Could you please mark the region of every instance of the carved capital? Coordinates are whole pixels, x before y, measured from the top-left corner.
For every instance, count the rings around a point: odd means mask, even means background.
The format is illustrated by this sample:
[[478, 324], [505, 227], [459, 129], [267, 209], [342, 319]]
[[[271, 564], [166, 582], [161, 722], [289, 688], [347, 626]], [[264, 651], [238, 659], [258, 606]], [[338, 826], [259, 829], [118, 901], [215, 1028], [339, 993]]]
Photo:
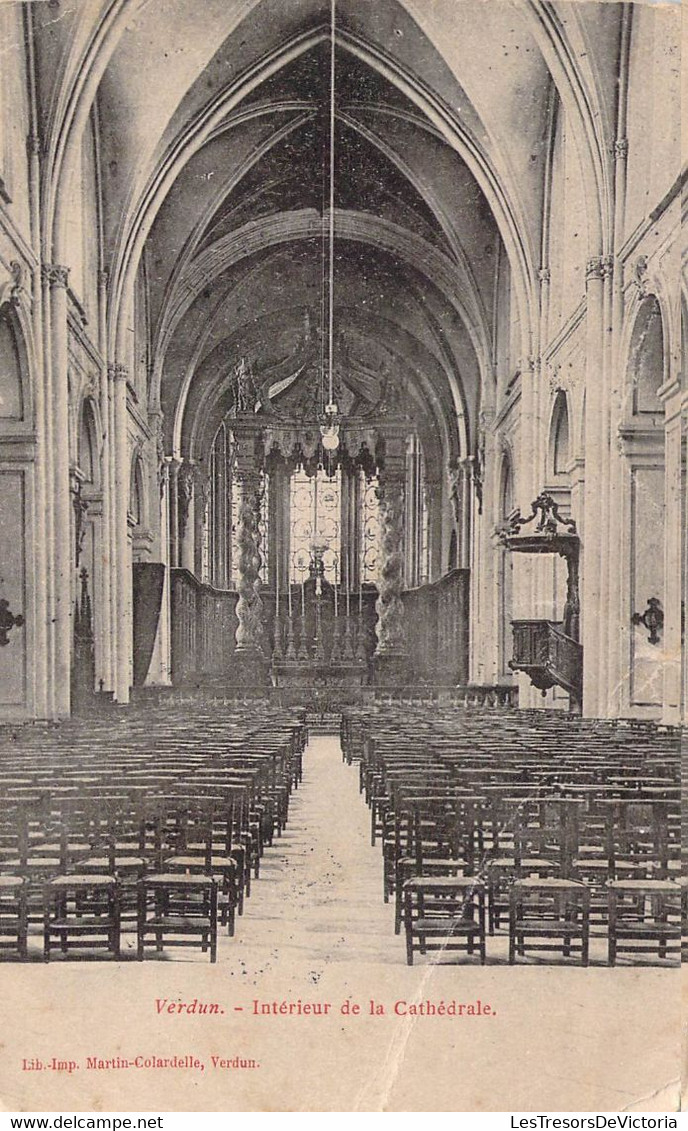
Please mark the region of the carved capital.
[[115, 363], [108, 366], [108, 376], [113, 383], [122, 382], [126, 382], [128, 379], [128, 369], [123, 363]]
[[43, 264], [41, 268], [41, 273], [43, 281], [53, 288], [61, 287], [66, 289], [68, 285], [69, 267], [58, 265]]
[[43, 145], [40, 135], [36, 133], [30, 132], [26, 137], [27, 152], [29, 156], [41, 156], [43, 153]]
[[586, 282], [590, 280], [601, 280], [603, 277], [603, 257], [599, 256], [595, 256], [587, 261], [585, 271]]
[[629, 149], [629, 143], [627, 138], [621, 138], [614, 143], [613, 152], [615, 160], [624, 160], [627, 158]]

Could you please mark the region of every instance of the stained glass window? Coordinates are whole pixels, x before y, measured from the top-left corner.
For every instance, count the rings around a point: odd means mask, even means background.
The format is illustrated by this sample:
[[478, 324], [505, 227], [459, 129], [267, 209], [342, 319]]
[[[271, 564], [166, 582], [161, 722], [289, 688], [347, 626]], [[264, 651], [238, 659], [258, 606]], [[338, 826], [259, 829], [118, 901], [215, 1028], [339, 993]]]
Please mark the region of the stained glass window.
[[290, 579], [294, 584], [308, 579], [314, 544], [321, 547], [326, 579], [332, 583], [340, 579], [341, 537], [341, 472], [339, 467], [331, 477], [322, 468], [313, 476], [309, 476], [301, 469], [291, 475], [290, 486]]
[[361, 581], [375, 584], [379, 579], [381, 560], [381, 529], [380, 506], [378, 494], [379, 482], [377, 475], [367, 478], [362, 469], [359, 474], [361, 529], [360, 563]]

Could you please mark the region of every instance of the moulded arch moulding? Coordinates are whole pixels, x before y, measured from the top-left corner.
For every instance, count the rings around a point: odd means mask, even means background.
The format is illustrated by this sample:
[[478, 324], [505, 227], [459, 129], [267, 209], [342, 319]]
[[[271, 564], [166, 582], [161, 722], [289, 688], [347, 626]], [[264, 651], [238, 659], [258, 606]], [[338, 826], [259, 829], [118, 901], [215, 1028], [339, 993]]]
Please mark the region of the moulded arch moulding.
[[[178, 257], [166, 291], [162, 307], [173, 306], [175, 291], [179, 290], [184, 297], [184, 276], [192, 262], [195, 250], [204, 233], [209, 221], [228, 194], [266, 154], [313, 117], [312, 108], [309, 113], [298, 114], [263, 140], [217, 188], [202, 213], [198, 218]], [[448, 218], [430, 186], [425, 185], [393, 148], [385, 144], [384, 140], [347, 113], [343, 112], [339, 115], [341, 121], [376, 147], [428, 203], [449, 242], [461, 275], [461, 291], [475, 297], [475, 319], [483, 326], [483, 336], [486, 340], [489, 334], [487, 313], [467, 259]], [[216, 131], [216, 135], [241, 121], [276, 112], [276, 106], [259, 106], [249, 108], [232, 116], [232, 123], [226, 122]], [[164, 353], [164, 341], [169, 329], [164, 318], [158, 331], [154, 356]]]

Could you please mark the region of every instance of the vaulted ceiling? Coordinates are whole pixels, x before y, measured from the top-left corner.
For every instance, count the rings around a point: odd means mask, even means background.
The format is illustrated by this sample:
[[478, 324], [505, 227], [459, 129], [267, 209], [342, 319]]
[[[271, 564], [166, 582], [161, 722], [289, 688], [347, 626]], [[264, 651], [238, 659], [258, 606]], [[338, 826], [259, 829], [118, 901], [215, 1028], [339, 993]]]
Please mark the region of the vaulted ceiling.
[[[606, 65], [617, 49], [620, 4], [571, 5], [502, 0], [336, 0], [335, 325], [351, 359], [388, 368], [420, 398], [454, 453], [471, 448], [483, 388], [493, 373], [497, 273], [508, 268], [526, 290], [539, 265], [544, 170], [555, 86], [568, 99], [563, 44], [574, 57], [603, 132], [613, 118], [613, 69]], [[151, 333], [150, 405], [162, 407], [169, 446], [190, 452], [226, 403], [230, 373], [241, 356], [249, 358], [258, 374], [296, 350], [305, 326], [320, 322], [329, 134], [329, 1], [318, 0], [102, 0], [101, 25], [108, 15], [120, 22], [94, 64], [104, 203], [104, 244], [115, 296], [123, 295], [136, 270], [145, 273]], [[72, 36], [71, 59], [83, 59], [96, 41], [95, 2], [89, 16], [67, 9], [53, 27], [43, 4], [43, 74], [56, 62], [58, 37]]]

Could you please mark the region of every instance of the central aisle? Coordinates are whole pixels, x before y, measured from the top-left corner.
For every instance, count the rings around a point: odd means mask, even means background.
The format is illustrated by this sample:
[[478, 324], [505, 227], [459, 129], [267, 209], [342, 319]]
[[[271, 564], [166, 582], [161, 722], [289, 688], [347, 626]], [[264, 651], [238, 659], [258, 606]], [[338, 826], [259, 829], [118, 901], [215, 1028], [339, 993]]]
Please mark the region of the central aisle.
[[344, 765], [338, 737], [313, 735], [304, 754], [304, 777], [299, 789], [292, 794], [287, 829], [263, 855], [260, 875], [241, 919], [237, 920], [236, 938], [218, 955], [235, 963], [238, 957], [262, 972], [278, 958], [318, 964], [345, 961], [405, 964], [404, 941], [393, 933], [393, 906], [384, 904], [382, 896], [382, 856], [380, 846], [370, 846], [370, 814], [358, 789], [358, 767]]

